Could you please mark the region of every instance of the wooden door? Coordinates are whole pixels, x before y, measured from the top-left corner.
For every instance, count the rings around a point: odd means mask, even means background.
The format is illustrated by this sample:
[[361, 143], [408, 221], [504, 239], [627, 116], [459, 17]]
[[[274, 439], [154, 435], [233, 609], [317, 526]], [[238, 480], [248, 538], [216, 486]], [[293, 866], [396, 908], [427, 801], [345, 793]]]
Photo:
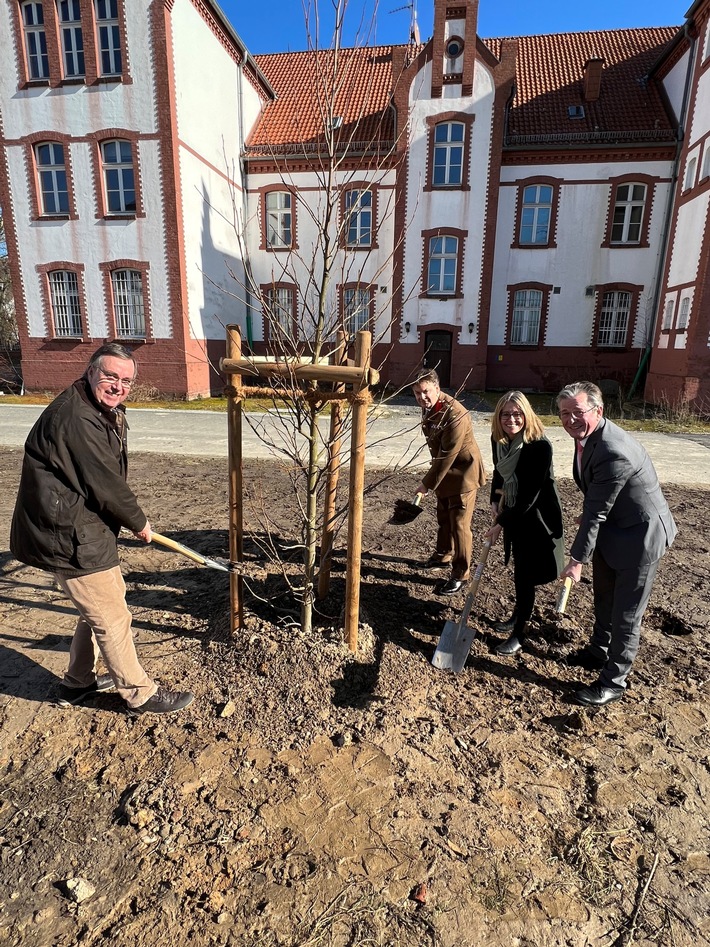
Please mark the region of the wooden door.
[[452, 332], [444, 330], [432, 330], [425, 333], [425, 354], [423, 364], [425, 368], [436, 370], [439, 376], [441, 388], [449, 388], [451, 381], [451, 364]]

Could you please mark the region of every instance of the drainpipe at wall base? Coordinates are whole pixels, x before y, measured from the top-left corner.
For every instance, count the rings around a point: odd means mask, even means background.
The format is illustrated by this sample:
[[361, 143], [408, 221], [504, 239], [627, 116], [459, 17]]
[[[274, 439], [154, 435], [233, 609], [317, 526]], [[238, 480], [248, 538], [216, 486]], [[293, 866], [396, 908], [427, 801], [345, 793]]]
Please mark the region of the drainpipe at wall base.
[[684, 34], [690, 41], [688, 69], [686, 73], [682, 104], [678, 127], [678, 137], [672, 171], [663, 230], [661, 237], [661, 250], [652, 306], [653, 320], [650, 335], [647, 340], [646, 348], [633, 381], [626, 396], [627, 400], [631, 399], [645, 367], [651, 356], [660, 312], [658, 308], [662, 289], [665, 266], [668, 256], [672, 213], [679, 173], [680, 161], [684, 137], [684, 127], [686, 119], [694, 62], [696, 39], [690, 35], [689, 25], [687, 21], [684, 26]]

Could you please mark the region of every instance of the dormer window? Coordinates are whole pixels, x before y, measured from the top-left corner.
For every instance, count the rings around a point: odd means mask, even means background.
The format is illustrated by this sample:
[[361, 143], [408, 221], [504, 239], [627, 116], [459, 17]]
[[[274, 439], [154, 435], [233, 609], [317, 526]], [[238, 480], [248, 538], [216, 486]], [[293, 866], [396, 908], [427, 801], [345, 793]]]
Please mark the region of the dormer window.
[[568, 107], [568, 117], [571, 119], [583, 119], [585, 116], [585, 111], [583, 106], [579, 105], [573, 105]]
[[339, 115], [333, 117], [330, 126], [332, 130], [337, 130], [342, 127], [343, 121], [343, 117]]

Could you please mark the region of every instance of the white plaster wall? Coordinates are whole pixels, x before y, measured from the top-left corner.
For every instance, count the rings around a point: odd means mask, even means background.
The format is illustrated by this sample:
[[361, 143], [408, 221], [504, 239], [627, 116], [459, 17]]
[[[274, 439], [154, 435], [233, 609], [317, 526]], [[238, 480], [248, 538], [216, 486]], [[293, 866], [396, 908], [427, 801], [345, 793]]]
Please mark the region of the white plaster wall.
[[694, 110], [689, 137], [690, 142], [694, 143], [704, 136], [710, 128], [710, 70], [706, 70], [700, 76], [697, 86]]
[[663, 81], [663, 86], [674, 112], [676, 120], [680, 119], [683, 103], [684, 92], [689, 59], [689, 54], [687, 51], [673, 67]]
[[[418, 340], [415, 327], [423, 331], [428, 324], [443, 323], [459, 329], [454, 341], [473, 344], [478, 340], [479, 307], [482, 273], [483, 238], [490, 159], [490, 144], [495, 90], [491, 72], [478, 60], [474, 76], [473, 96], [464, 98], [448, 96], [442, 99], [427, 98], [431, 80], [431, 69], [428, 63], [413, 84], [410, 99], [411, 112], [410, 159], [407, 187], [404, 283], [405, 302], [401, 322], [409, 321], [414, 328], [402, 341], [414, 343]], [[424, 190], [428, 144], [427, 118], [449, 111], [458, 111], [476, 115], [471, 129], [470, 190]], [[462, 289], [464, 298], [447, 300], [419, 298], [422, 285], [423, 247], [422, 232], [438, 227], [454, 228], [469, 231], [464, 243], [463, 279]], [[459, 331], [470, 322], [475, 324], [474, 334]]]
[[[172, 10], [173, 48], [176, 82], [176, 103], [184, 232], [189, 324], [192, 337], [212, 339], [224, 337], [226, 323], [234, 322], [244, 325], [243, 250], [239, 237], [243, 219], [242, 209], [245, 198], [240, 162], [243, 140], [259, 112], [260, 104], [256, 90], [241, 74], [241, 68], [217, 39], [189, 0], [180, 0]], [[209, 63], [209, 82], [205, 83], [205, 66]]]
[[[169, 313], [161, 302], [167, 298], [167, 279], [165, 267], [164, 224], [160, 188], [153, 183], [161, 180], [161, 162], [158, 142], [144, 139], [138, 143], [139, 165], [145, 218], [130, 220], [97, 219], [89, 142], [74, 140], [68, 146], [71, 157], [77, 220], [31, 221], [30, 197], [23, 146], [15, 143], [7, 147], [8, 168], [30, 335], [40, 337], [46, 336], [37, 265], [57, 261], [83, 263], [89, 334], [100, 338], [108, 334], [103, 277], [98, 264], [124, 258], [148, 263], [148, 292], [151, 301], [153, 334], [157, 339], [171, 336]], [[37, 132], [59, 132], [75, 140], [102, 129], [121, 128], [151, 136], [155, 133], [154, 81], [145, 4], [135, 0], [126, 0], [130, 71], [134, 81], [130, 84], [68, 85], [49, 90], [46, 86], [17, 91], [15, 70], [0, 70], [0, 91], [4, 135], [12, 140]], [[9, 35], [8, 3], [0, 8], [0, 34]]]
[[[315, 289], [323, 270], [323, 254], [318, 245], [327, 207], [318, 176], [312, 173], [299, 173], [283, 178], [275, 174], [252, 175], [249, 180], [247, 244], [254, 280], [257, 285], [278, 281], [294, 283], [308, 297], [311, 310], [316, 307]], [[370, 251], [338, 251], [327, 296], [328, 324], [335, 328], [339, 317], [339, 302], [338, 287], [348, 281], [375, 285], [375, 325], [373, 341], [389, 342], [391, 338], [391, 302], [393, 287], [394, 195], [395, 171], [381, 172], [340, 172], [335, 177], [335, 187], [343, 187], [352, 182], [369, 182], [377, 187], [377, 248]], [[261, 250], [260, 196], [257, 190], [270, 185], [293, 187], [296, 191], [296, 234], [298, 249], [292, 253]], [[254, 299], [253, 320], [253, 339], [261, 342], [264, 337], [259, 305]], [[297, 315], [300, 325], [304, 327], [304, 305], [297, 300]]]
[[[491, 312], [488, 341], [492, 345], [504, 345], [508, 302], [508, 286], [524, 282], [538, 282], [560, 288], [560, 294], [550, 294], [545, 344], [551, 346], [586, 346], [590, 344], [596, 303], [596, 296], [586, 297], [586, 286], [622, 282], [642, 285], [634, 345], [643, 345], [652, 316], [651, 309], [660, 257], [663, 219], [667, 202], [669, 183], [657, 183], [650, 222], [649, 248], [602, 248], [610, 196], [609, 178], [635, 172], [668, 178], [670, 167], [669, 163], [655, 162], [650, 164], [550, 165], [503, 168], [499, 202]], [[537, 174], [571, 182], [560, 186], [556, 234], [557, 247], [548, 249], [511, 249], [514, 236], [517, 183]]]
[[668, 281], [668, 286], [676, 286], [696, 282], [699, 262], [704, 233], [707, 226], [710, 201], [710, 192], [706, 191], [693, 200], [679, 206], [678, 213], [675, 244], [671, 256]]

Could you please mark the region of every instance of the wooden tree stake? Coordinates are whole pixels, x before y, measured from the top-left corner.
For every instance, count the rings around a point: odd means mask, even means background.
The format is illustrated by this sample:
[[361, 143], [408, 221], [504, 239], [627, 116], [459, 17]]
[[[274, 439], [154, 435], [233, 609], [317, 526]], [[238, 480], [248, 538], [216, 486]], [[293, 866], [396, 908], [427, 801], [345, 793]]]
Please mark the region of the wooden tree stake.
[[[243, 473], [242, 450], [242, 398], [237, 394], [230, 394], [228, 401], [228, 453], [229, 475], [229, 542], [230, 562], [241, 562], [243, 558]], [[243, 580], [240, 574], [233, 572], [230, 575], [230, 630], [232, 634], [244, 625], [243, 594]], [[227, 359], [237, 360], [241, 359], [241, 338], [238, 326], [230, 325], [227, 329]], [[241, 386], [241, 374], [229, 374], [227, 384], [238, 391]]]

